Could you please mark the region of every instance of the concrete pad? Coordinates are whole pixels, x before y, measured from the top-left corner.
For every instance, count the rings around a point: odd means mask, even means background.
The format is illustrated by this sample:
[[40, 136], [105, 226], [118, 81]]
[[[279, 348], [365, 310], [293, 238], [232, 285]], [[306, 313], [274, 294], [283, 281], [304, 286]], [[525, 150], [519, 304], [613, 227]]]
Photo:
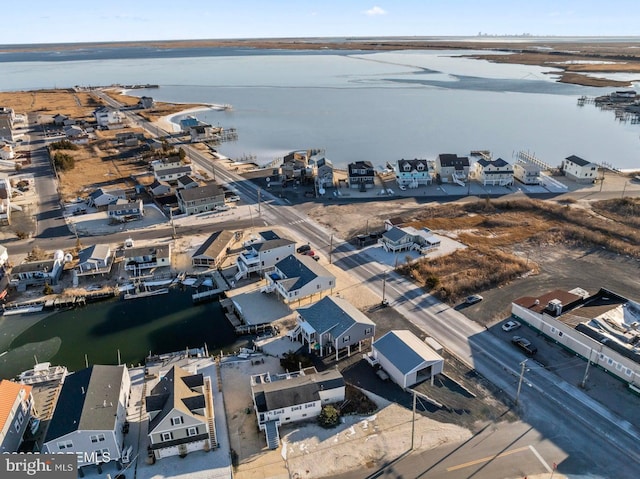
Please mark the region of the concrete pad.
[[294, 313], [281, 299], [276, 293], [261, 293], [260, 288], [267, 283], [263, 280], [259, 282], [250, 284], [244, 287], [231, 290], [227, 292], [227, 297], [233, 300], [235, 306], [245, 323], [249, 325], [254, 325], [270, 323], [281, 320], [293, 315]]

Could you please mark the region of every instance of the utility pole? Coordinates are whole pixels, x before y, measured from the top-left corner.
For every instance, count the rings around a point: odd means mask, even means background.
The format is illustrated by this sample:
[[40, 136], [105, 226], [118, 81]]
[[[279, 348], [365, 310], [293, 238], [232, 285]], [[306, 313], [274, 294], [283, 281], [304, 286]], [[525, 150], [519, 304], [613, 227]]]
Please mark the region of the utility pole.
[[175, 241], [176, 238], [176, 234], [172, 211], [171, 206], [170, 209], [170, 221], [172, 229], [172, 236]]
[[332, 260], [333, 242], [333, 234], [331, 234], [330, 239], [329, 259], [329, 263], [332, 264]]
[[516, 397], [515, 400], [515, 405], [518, 405], [521, 388], [525, 371], [525, 367], [527, 360], [526, 358], [525, 360], [520, 363], [521, 369], [520, 377], [519, 379]]
[[413, 394], [413, 398], [412, 417], [412, 422], [411, 441], [411, 445], [410, 450], [414, 450], [415, 429], [416, 404], [416, 391], [412, 390]]
[[261, 209], [260, 211], [261, 194], [261, 189], [259, 188], [257, 189], [258, 207], [258, 215], [260, 215]]
[[628, 181], [625, 181], [622, 192], [622, 194], [621, 198], [624, 198], [625, 193], [626, 189], [626, 188]]
[[383, 274], [383, 278], [382, 297], [382, 305], [384, 305], [386, 300], [386, 277], [387, 271], [385, 270]]
[[591, 358], [593, 351], [591, 348], [590, 352], [589, 357], [588, 357], [584, 375], [581, 383], [581, 387], [584, 388], [586, 384], [586, 382], [588, 378], [588, 374], [591, 362]]

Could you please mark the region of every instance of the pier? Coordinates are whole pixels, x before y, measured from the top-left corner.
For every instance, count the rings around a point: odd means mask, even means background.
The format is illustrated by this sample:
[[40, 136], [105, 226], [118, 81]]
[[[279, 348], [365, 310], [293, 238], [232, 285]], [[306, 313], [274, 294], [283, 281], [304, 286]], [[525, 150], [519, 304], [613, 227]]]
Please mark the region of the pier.
[[534, 164], [538, 166], [544, 170], [553, 170], [554, 168], [553, 166], [538, 158], [533, 154], [523, 151], [519, 151], [513, 155], [516, 160], [521, 163], [530, 163]]

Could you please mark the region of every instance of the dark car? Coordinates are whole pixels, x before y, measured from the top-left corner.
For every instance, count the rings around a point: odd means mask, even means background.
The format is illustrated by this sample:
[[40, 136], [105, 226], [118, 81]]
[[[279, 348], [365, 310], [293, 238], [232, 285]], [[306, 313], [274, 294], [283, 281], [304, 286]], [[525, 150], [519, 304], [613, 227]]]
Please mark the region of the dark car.
[[311, 250], [311, 248], [309, 244], [305, 244], [307, 245], [302, 245], [296, 249], [297, 253], [305, 253]]
[[512, 336], [511, 342], [519, 348], [529, 356], [533, 356], [537, 352], [537, 348], [527, 339], [523, 337], [519, 336]]

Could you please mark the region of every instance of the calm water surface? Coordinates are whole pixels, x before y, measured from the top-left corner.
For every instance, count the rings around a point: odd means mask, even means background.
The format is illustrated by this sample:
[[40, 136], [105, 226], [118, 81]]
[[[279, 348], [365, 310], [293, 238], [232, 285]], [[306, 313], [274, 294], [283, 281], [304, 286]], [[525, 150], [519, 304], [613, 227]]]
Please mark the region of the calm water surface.
[[230, 103], [235, 108], [230, 112], [205, 111], [196, 116], [214, 125], [238, 128], [239, 141], [222, 145], [219, 151], [233, 158], [254, 154], [262, 164], [291, 150], [310, 147], [323, 148], [336, 166], [343, 167], [354, 160], [370, 160], [377, 166], [402, 158], [419, 157], [433, 158], [440, 153], [468, 154], [470, 150], [489, 149], [497, 156], [510, 160], [514, 151], [526, 150], [555, 166], [572, 153], [594, 162], [609, 162], [621, 168], [640, 168], [640, 126], [616, 121], [612, 112], [603, 112], [590, 105], [578, 108], [577, 100], [580, 95], [597, 96], [614, 90], [555, 83], [554, 76], [543, 74], [554, 69], [532, 66], [497, 64], [464, 58], [461, 51], [408, 51], [369, 53], [336, 51], [294, 52], [229, 49], [211, 49], [206, 57], [201, 50], [177, 51], [171, 54], [149, 50], [134, 53], [138, 58], [117, 58], [113, 51], [54, 52], [34, 57], [40, 61], [16, 61], [16, 56], [1, 57], [0, 89], [6, 90], [95, 85], [145, 83], [160, 84], [160, 90], [135, 90], [135, 95], [149, 95], [161, 101], [196, 103]]

